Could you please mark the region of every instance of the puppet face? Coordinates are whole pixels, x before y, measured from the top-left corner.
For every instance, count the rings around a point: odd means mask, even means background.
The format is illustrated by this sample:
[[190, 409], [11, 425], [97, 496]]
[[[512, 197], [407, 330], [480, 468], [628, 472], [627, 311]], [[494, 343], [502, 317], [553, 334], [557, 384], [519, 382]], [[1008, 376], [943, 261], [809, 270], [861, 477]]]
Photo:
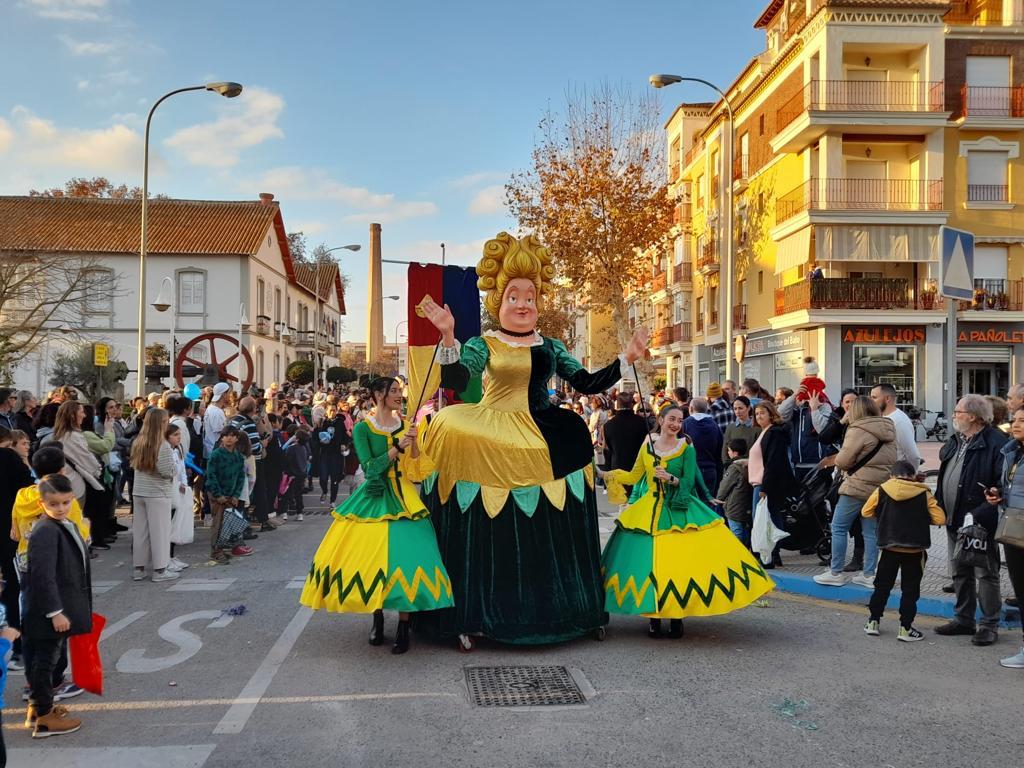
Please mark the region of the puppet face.
[[514, 278], [508, 282], [503, 295], [499, 313], [499, 321], [502, 328], [519, 333], [533, 331], [536, 327], [538, 315], [536, 291], [535, 285], [531, 280], [524, 278]]

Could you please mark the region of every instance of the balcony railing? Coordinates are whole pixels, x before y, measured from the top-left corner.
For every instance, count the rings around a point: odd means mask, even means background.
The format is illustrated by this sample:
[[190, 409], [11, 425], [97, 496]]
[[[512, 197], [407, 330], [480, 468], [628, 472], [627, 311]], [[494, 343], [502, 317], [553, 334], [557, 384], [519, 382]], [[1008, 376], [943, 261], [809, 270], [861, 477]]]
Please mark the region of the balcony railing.
[[872, 179], [829, 178], [825, 179], [812, 179], [778, 198], [776, 202], [776, 223], [780, 223], [803, 211], [824, 209], [849, 210], [937, 211], [943, 208], [943, 184], [942, 180]]
[[747, 304], [739, 304], [732, 307], [733, 315], [733, 324], [734, 330], [745, 330], [748, 328], [747, 321]]
[[1010, 117], [1017, 118], [1024, 117], [1024, 87], [1019, 86], [1014, 87], [973, 86], [964, 84], [961, 89], [961, 117]]
[[264, 336], [271, 336], [272, 334], [271, 330], [272, 326], [270, 316], [258, 315], [256, 319], [255, 330], [256, 333]]
[[673, 224], [680, 226], [691, 223], [692, 217], [691, 204], [688, 202], [681, 202], [676, 204], [673, 213]]
[[298, 331], [293, 337], [295, 345], [300, 348], [312, 348], [315, 342], [315, 333], [312, 331]]
[[698, 333], [702, 333], [704, 329], [704, 324], [703, 313], [698, 313], [695, 320], [696, 324], [696, 330]]
[[978, 184], [968, 184], [967, 191], [967, 200], [970, 202], [1008, 202], [1008, 185]]
[[688, 322], [683, 322], [675, 324], [676, 341], [681, 342], [691, 342], [693, 334], [692, 331], [692, 324]]
[[847, 80], [814, 80], [805, 86], [777, 111], [777, 132], [781, 131], [807, 110], [863, 112], [941, 112], [944, 108], [944, 83], [923, 81], [869, 81]]
[[747, 179], [749, 175], [749, 154], [742, 154], [734, 158], [733, 165], [733, 180]]
[[717, 266], [719, 264], [717, 240], [710, 238], [703, 246], [697, 258], [697, 268], [701, 270]]
[[685, 154], [684, 159], [684, 166], [689, 166], [696, 158], [704, 148], [703, 142], [695, 142]]
[[662, 347], [676, 341], [675, 326], [665, 326], [660, 328], [656, 328], [652, 334], [651, 345], [654, 347]]
[[654, 293], [664, 290], [667, 285], [667, 271], [660, 271], [655, 274], [651, 283], [651, 292]]
[[936, 295], [934, 283], [927, 280], [913, 281], [908, 278], [822, 278], [791, 284], [775, 291], [775, 314], [780, 315], [799, 310], [824, 309], [846, 309], [886, 311], [896, 309], [915, 309], [930, 310], [941, 309], [945, 306], [940, 298]]
[[672, 271], [672, 280], [673, 284], [688, 283], [692, 283], [692, 265], [688, 262], [674, 265]]
[[719, 311], [716, 309], [711, 309], [709, 313], [709, 328], [717, 328], [719, 324]]
[[970, 310], [979, 311], [1024, 311], [1024, 279], [1011, 280], [1001, 279], [974, 279], [974, 300], [958, 302], [959, 310], [964, 311]]
[[1003, 0], [952, 0], [950, 9], [944, 17], [945, 24], [954, 25], [1007, 25], [1024, 23], [1024, 19], [1020, 16], [1015, 4], [1010, 13], [1005, 13]]

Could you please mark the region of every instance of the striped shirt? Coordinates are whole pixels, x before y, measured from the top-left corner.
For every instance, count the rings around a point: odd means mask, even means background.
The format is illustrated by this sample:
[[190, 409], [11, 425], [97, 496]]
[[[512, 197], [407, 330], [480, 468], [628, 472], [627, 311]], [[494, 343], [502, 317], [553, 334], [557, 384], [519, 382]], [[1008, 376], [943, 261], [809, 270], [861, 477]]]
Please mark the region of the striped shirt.
[[137, 496], [141, 498], [171, 498], [172, 488], [175, 476], [175, 469], [172, 449], [169, 443], [165, 441], [161, 443], [155, 470], [151, 472], [135, 468], [132, 496]]
[[242, 414], [237, 414], [231, 418], [229, 423], [241, 430], [248, 436], [250, 442], [251, 454], [254, 458], [261, 459], [263, 454], [263, 448], [257, 426], [253, 420]]

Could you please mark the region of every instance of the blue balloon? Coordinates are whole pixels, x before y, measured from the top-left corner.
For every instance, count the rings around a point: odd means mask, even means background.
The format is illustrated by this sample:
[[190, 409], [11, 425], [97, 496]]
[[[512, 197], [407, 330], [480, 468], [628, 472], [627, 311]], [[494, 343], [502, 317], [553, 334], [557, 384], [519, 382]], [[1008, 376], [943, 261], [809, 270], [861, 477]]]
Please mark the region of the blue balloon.
[[202, 392], [201, 388], [195, 383], [189, 383], [184, 388], [183, 392], [184, 396], [190, 400], [196, 400], [200, 399]]

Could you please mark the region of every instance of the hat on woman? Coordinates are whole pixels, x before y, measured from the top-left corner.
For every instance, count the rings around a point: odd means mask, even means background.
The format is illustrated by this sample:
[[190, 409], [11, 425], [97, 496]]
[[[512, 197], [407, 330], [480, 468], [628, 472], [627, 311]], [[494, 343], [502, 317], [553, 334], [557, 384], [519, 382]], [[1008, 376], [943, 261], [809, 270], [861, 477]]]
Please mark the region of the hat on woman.
[[230, 389], [230, 385], [224, 382], [220, 382], [215, 385], [213, 389], [213, 402], [219, 401]]
[[719, 382], [712, 382], [708, 384], [706, 391], [706, 396], [711, 399], [717, 399], [722, 397], [724, 393], [722, 386]]

